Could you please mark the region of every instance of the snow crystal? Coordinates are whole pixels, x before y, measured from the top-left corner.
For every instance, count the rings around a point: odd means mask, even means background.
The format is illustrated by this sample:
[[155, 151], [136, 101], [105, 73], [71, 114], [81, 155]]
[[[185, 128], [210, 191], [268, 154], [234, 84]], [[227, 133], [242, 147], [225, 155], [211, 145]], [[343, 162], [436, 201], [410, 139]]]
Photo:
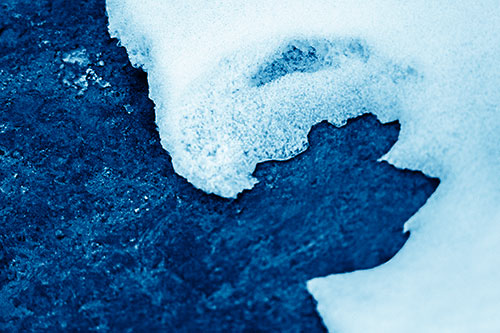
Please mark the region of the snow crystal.
[[147, 70], [151, 97], [155, 104], [162, 145], [170, 153], [175, 170], [198, 188], [226, 197], [232, 197], [256, 184], [252, 174], [257, 163], [265, 160], [290, 158], [307, 148], [306, 136], [312, 125], [324, 119], [341, 126], [350, 118], [368, 112], [374, 113], [384, 123], [398, 118], [402, 126], [399, 140], [383, 159], [398, 167], [419, 170], [441, 179], [441, 185], [431, 199], [406, 225], [412, 236], [399, 254], [388, 263], [375, 269], [314, 279], [308, 283], [309, 290], [318, 301], [318, 309], [329, 329], [341, 331], [419, 332], [424, 331], [500, 331], [500, 288], [497, 284], [500, 278], [500, 172], [500, 2], [496, 0], [464, 1], [330, 0], [304, 1], [252, 0], [213, 1], [107, 0], [111, 36], [117, 37], [126, 48], [133, 64]]
[[63, 62], [72, 64], [76, 64], [82, 67], [88, 66], [90, 63], [90, 61], [88, 57], [85, 49], [78, 49], [71, 52], [65, 53], [62, 58]]

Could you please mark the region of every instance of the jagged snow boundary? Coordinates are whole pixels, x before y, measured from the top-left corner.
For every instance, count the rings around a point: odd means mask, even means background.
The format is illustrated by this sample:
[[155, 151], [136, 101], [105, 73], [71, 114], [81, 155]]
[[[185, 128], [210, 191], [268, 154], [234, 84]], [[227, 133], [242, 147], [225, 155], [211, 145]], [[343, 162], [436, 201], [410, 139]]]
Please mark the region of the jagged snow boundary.
[[[400, 139], [384, 158], [397, 167], [419, 170], [441, 179], [441, 185], [429, 201], [406, 225], [412, 237], [394, 259], [375, 269], [309, 280], [308, 289], [318, 301], [318, 309], [329, 329], [341, 332], [496, 332], [500, 330], [500, 264], [500, 71], [500, 2], [496, 0], [469, 1], [379, 0], [301, 1], [253, 0], [213, 1], [107, 0], [111, 34], [127, 47], [131, 61], [147, 70], [151, 97], [155, 103], [162, 143], [172, 156], [175, 170], [197, 186], [209, 192], [232, 197], [255, 182], [249, 175], [258, 159], [289, 158], [305, 147], [301, 136], [308, 131], [318, 112], [337, 125], [369, 108], [384, 122], [397, 117], [401, 123]], [[340, 69], [288, 75], [262, 89], [251, 85], [249, 80], [258, 67], [290, 40], [318, 39], [360, 39], [374, 51], [374, 62], [369, 65], [350, 60]], [[406, 65], [416, 69], [418, 79], [393, 85], [394, 74]], [[336, 106], [333, 113], [327, 113], [329, 102]]]

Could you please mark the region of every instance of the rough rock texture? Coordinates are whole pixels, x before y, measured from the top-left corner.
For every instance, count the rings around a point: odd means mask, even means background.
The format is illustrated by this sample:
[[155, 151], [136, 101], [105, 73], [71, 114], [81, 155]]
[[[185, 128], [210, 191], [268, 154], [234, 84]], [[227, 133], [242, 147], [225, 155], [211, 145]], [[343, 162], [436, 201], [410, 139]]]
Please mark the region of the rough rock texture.
[[262, 163], [254, 174], [261, 180], [254, 190], [244, 193], [236, 200], [226, 200], [198, 191], [173, 172], [168, 154], [161, 148], [154, 122], [153, 103], [148, 99], [146, 75], [130, 66], [124, 49], [108, 37], [103, 0], [76, 1], [56, 0], [3, 0], [0, 6], [0, 331], [116, 330], [253, 331], [274, 329], [311, 332], [324, 330], [312, 299], [305, 289], [305, 282], [313, 277], [371, 267], [387, 261], [404, 243], [408, 235], [402, 233], [403, 223], [422, 205], [439, 183], [416, 172], [402, 171], [375, 161], [397, 140], [399, 124], [382, 125], [372, 116], [360, 117], [339, 130], [324, 122], [310, 132], [311, 149], [290, 161]]

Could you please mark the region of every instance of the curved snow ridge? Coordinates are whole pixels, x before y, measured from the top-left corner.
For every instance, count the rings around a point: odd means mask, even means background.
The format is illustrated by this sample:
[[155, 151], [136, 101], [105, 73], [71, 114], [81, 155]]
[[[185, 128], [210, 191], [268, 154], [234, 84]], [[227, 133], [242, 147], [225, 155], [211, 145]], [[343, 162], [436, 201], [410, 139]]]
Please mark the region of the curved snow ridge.
[[[402, 68], [374, 55], [365, 56], [366, 49], [356, 40], [324, 40], [290, 40], [280, 45], [276, 53], [251, 64], [238, 64], [234, 59], [241, 59], [259, 47], [253, 47], [243, 53], [233, 55], [230, 59], [225, 58], [214, 70], [206, 73], [176, 100], [172, 100], [162, 114], [166, 120], [159, 121], [160, 133], [164, 146], [171, 154], [175, 171], [204, 191], [226, 197], [234, 197], [243, 190], [252, 188], [257, 181], [252, 175], [257, 163], [269, 160], [282, 160], [291, 158], [307, 148], [307, 135], [313, 125], [326, 120], [338, 126], [343, 125], [350, 118], [369, 112], [375, 113], [384, 121], [395, 120], [399, 105], [400, 95], [404, 87], [400, 82], [414, 78], [412, 69]], [[318, 59], [319, 52], [326, 52], [319, 57], [326, 57]]]
[[253, 0], [212, 1], [107, 0], [110, 31], [126, 47], [132, 62], [148, 71], [150, 95], [156, 106], [157, 121], [163, 146], [171, 155], [175, 171], [203, 190], [230, 198], [256, 184], [252, 172], [259, 161], [291, 158], [305, 149], [307, 134], [312, 125], [325, 119], [337, 126], [362, 113], [371, 112], [384, 122], [400, 119], [401, 129], [399, 140], [384, 159], [398, 167], [422, 171], [443, 181], [434, 196], [406, 226], [413, 233], [408, 243], [393, 260], [377, 269], [313, 280], [307, 286], [319, 303], [318, 308], [328, 328], [344, 331], [396, 331], [499, 331], [500, 321], [492, 314], [500, 310], [500, 289], [495, 284], [500, 277], [500, 268], [493, 254], [500, 252], [500, 115], [500, 4], [499, 0], [461, 1], [334, 0], [303, 1]]
[[[157, 121], [163, 146], [170, 153], [175, 171], [197, 187], [207, 192], [234, 199], [244, 189], [251, 189], [257, 181], [252, 175], [257, 164], [269, 160], [284, 160], [295, 156], [307, 148], [307, 136], [312, 126], [324, 120], [338, 126], [344, 125], [348, 119], [367, 113], [374, 113], [384, 122], [396, 120], [401, 97], [410, 82], [415, 82], [417, 78], [416, 71], [408, 66], [399, 66], [375, 54], [359, 40], [354, 38], [334, 39], [315, 38], [311, 39], [291, 39], [280, 44], [273, 54], [254, 55], [252, 63], [241, 63], [249, 54], [261, 50], [257, 45], [222, 59], [213, 70], [205, 72], [183, 91], [168, 98], [154, 98], [157, 94], [152, 91], [153, 100], [157, 101]], [[147, 64], [150, 74], [155, 72], [155, 64]]]

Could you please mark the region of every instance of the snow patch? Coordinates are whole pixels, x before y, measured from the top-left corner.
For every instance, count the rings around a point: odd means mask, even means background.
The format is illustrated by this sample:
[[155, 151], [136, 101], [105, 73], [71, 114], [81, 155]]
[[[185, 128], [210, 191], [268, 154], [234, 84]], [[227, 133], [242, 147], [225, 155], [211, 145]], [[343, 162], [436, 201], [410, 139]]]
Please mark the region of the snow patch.
[[[90, 81], [96, 84], [101, 88], [107, 88], [111, 87], [111, 84], [98, 75], [92, 67], [89, 57], [85, 49], [77, 49], [63, 54], [62, 60], [64, 64], [61, 65], [61, 69], [65, 67], [65, 64], [69, 64], [71, 68], [65, 72], [68, 72], [63, 79], [63, 84], [69, 87], [72, 87], [78, 90], [78, 95], [82, 96], [88, 89]], [[97, 66], [104, 67], [104, 63], [102, 60], [98, 61]], [[81, 73], [83, 69], [85, 69], [85, 73]], [[97, 55], [98, 58], [100, 55]]]
[[350, 332], [439, 332], [500, 331], [500, 288], [497, 284], [500, 278], [500, 176], [500, 4], [498, 0], [460, 1], [328, 0], [309, 1], [297, 0], [213, 1], [107, 0], [110, 33], [126, 47], [132, 63], [146, 69], [163, 147], [171, 154], [175, 171], [203, 190], [227, 197], [234, 197], [243, 190], [251, 188], [257, 182], [251, 175], [257, 163], [265, 160], [290, 158], [307, 148], [306, 135], [313, 124], [325, 119], [340, 126], [350, 118], [370, 111], [384, 122], [399, 119], [401, 127], [400, 139], [383, 159], [398, 167], [422, 171], [441, 180], [441, 185], [431, 199], [407, 224], [411, 239], [392, 261], [375, 269], [314, 279], [307, 286], [318, 302], [319, 311], [329, 329]]

